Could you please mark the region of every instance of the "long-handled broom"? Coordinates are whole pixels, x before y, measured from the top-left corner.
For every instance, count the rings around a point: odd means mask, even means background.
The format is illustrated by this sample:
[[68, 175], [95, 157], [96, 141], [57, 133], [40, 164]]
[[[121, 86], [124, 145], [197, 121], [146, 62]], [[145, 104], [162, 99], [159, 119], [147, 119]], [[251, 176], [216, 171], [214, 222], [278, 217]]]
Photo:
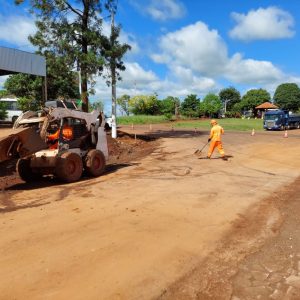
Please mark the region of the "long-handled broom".
[[209, 141], [200, 149], [198, 149], [193, 153], [196, 155], [200, 156], [204, 148], [208, 145]]

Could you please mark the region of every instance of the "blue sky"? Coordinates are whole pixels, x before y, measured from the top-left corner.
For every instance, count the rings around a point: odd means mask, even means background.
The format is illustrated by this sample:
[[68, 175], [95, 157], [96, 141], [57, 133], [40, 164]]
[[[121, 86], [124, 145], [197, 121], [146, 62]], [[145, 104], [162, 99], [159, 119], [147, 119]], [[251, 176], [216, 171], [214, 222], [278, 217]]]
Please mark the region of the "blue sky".
[[[272, 94], [281, 82], [294, 82], [300, 85], [299, 34], [300, 0], [271, 1], [203, 0], [188, 0], [184, 1], [174, 0], [119, 0], [116, 21], [122, 25], [122, 40], [132, 45], [132, 49], [124, 59], [127, 70], [122, 75], [123, 81], [118, 83], [117, 96], [127, 93], [131, 96], [142, 94], [150, 94], [157, 93], [160, 99], [170, 95], [182, 98], [192, 93], [202, 98], [209, 92], [218, 93], [223, 87], [234, 86], [243, 94], [251, 88], [265, 88]], [[35, 31], [34, 20], [28, 13], [26, 5], [16, 7], [13, 0], [8, 1], [0, 0], [0, 45], [34, 52], [26, 37]], [[92, 99], [103, 99], [107, 108], [110, 104], [110, 90], [101, 78], [97, 78], [96, 94]], [[109, 20], [105, 19], [103, 30], [109, 34]], [[0, 78], [0, 88], [5, 78]]]

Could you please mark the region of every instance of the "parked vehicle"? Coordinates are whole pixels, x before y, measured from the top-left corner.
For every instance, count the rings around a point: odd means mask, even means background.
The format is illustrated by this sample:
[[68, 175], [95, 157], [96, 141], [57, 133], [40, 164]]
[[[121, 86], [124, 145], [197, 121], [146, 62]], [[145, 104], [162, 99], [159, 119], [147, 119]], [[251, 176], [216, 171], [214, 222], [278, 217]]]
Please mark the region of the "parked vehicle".
[[17, 99], [15, 98], [1, 98], [0, 101], [0, 103], [4, 103], [6, 111], [7, 111], [7, 117], [3, 120], [1, 120], [1, 122], [14, 124], [17, 119], [22, 113], [22, 112], [18, 107]]
[[243, 119], [247, 118], [247, 119], [255, 117], [254, 116], [254, 115], [252, 111], [253, 110], [247, 110], [249, 111], [245, 111], [242, 113], [242, 117]]
[[264, 121], [263, 125], [264, 129], [269, 130], [285, 130], [293, 128], [300, 128], [300, 115], [292, 114], [285, 110], [279, 110], [281, 109], [277, 110], [272, 110], [265, 112], [264, 117]]

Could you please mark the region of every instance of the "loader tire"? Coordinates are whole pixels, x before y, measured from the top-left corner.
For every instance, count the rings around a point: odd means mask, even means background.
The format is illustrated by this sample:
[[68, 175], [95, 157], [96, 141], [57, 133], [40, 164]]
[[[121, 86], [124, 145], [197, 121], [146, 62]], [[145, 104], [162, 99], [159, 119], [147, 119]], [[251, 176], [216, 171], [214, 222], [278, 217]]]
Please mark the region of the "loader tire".
[[56, 176], [62, 181], [69, 183], [79, 180], [82, 174], [83, 169], [83, 165], [81, 157], [78, 154], [70, 152], [65, 152], [57, 159], [55, 171]]
[[30, 159], [24, 159], [22, 158], [18, 160], [16, 166], [16, 170], [19, 176], [23, 181], [28, 182], [32, 182], [40, 178], [39, 174], [33, 172], [30, 166]]
[[92, 150], [90, 150], [87, 154], [84, 161], [85, 165], [85, 169], [88, 174], [89, 175], [95, 177], [100, 176], [105, 170], [106, 160], [105, 162], [105, 157], [102, 151], [94, 149]]

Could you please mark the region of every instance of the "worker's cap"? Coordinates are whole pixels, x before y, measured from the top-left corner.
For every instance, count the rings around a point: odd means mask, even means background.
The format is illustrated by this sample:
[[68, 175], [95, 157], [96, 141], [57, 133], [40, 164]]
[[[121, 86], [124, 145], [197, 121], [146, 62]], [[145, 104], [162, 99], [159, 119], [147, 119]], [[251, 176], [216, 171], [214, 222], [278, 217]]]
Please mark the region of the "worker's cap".
[[214, 119], [213, 118], [210, 122], [211, 125], [216, 125], [217, 123], [218, 122]]

